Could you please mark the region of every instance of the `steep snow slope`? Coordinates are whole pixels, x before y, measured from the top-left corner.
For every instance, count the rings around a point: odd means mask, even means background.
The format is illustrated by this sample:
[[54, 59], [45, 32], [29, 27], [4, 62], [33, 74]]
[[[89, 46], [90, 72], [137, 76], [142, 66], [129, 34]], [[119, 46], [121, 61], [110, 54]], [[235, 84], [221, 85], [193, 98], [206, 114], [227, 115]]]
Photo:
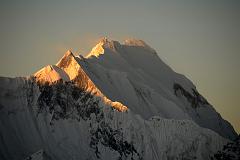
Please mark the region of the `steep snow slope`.
[[147, 119], [155, 115], [158, 115], [165, 118], [176, 119], [191, 119], [201, 126], [207, 128], [211, 129], [217, 132], [221, 135], [227, 138], [234, 139], [237, 135], [231, 125], [220, 116], [215, 110], [197, 91], [193, 83], [184, 76], [175, 72], [160, 59], [155, 51], [144, 42], [141, 40], [126, 40], [124, 44], [104, 38], [97, 44], [86, 58], [77, 58], [79, 63], [98, 88], [108, 97], [113, 100], [118, 101], [126, 105], [135, 113], [140, 114], [143, 118]]
[[[88, 76], [83, 70], [81, 66], [78, 63], [75, 56], [70, 52], [72, 51], [67, 51], [65, 54], [57, 64], [57, 66], [63, 70], [63, 72], [67, 73], [70, 78], [70, 80], [74, 82], [78, 87], [87, 92], [93, 93], [92, 94], [102, 98], [106, 104], [112, 105], [114, 108], [120, 111], [126, 111], [127, 109], [127, 107], [122, 104], [118, 102], [113, 102], [110, 100], [104, 95], [101, 92], [94, 84]], [[37, 81], [39, 81], [39, 80], [36, 76]]]
[[99, 97], [79, 88], [77, 83], [60, 81], [51, 85], [38, 83], [32, 78], [18, 78], [14, 79], [6, 78], [0, 78], [0, 85], [1, 92], [0, 101], [1, 105], [0, 116], [0, 159], [7, 160], [17, 160], [27, 158], [61, 160], [71, 159], [75, 160], [96, 159], [150, 159], [154, 160], [165, 159], [209, 159], [211, 155], [221, 148], [228, 141], [212, 131], [200, 127], [192, 121], [186, 120], [170, 120], [155, 116], [148, 120], [144, 120], [141, 116], [135, 114], [129, 110], [125, 112], [116, 111], [113, 106], [106, 105], [102, 97]]

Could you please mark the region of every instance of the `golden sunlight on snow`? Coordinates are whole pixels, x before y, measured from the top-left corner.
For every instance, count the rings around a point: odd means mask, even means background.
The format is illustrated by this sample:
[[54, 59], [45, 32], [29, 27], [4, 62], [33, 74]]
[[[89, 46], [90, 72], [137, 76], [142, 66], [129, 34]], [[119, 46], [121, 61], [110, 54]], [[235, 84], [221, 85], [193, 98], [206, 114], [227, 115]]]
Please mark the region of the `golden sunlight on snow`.
[[35, 79], [36, 78], [38, 82], [43, 83], [47, 82], [51, 83], [61, 80], [65, 81], [69, 81], [70, 80], [68, 75], [62, 70], [56, 66], [54, 65], [49, 65], [45, 67], [41, 69], [41, 70], [34, 74]]
[[88, 76], [84, 71], [78, 62], [77, 59], [70, 50], [68, 50], [61, 59], [56, 65], [49, 65], [45, 67], [36, 73], [35, 72], [34, 76], [38, 82], [43, 83], [47, 83], [51, 84], [60, 80], [67, 81], [74, 81], [77, 87], [81, 88], [85, 91], [90, 93], [93, 95], [101, 98], [105, 104], [111, 106], [121, 112], [127, 111], [128, 107], [119, 102], [114, 102], [109, 99], [99, 90]]
[[100, 41], [91, 51], [86, 57], [87, 58], [91, 56], [93, 56], [97, 57], [102, 54], [104, 54], [104, 49], [103, 48], [104, 42], [102, 41]]

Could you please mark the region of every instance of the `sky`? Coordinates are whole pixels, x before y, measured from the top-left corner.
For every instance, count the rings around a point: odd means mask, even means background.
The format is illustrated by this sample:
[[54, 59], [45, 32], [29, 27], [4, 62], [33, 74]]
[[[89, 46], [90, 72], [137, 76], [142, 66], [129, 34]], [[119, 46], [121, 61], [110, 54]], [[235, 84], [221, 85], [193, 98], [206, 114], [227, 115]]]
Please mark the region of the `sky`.
[[128, 38], [135, 38], [143, 40], [156, 50], [160, 58], [169, 65], [176, 71], [185, 75], [192, 80], [201, 94], [204, 95], [220, 114], [233, 125], [236, 131], [240, 133], [240, 108], [239, 104], [240, 94], [240, 10], [240, 0], [129, 0], [70, 0], [66, 1], [60, 0], [43, 0], [39, 1], [33, 0], [1, 0], [0, 5], [0, 76], [5, 76], [10, 77], [30, 75], [44, 66], [48, 64], [54, 64], [62, 57], [66, 50], [70, 49], [76, 54], [86, 55], [101, 37], [107, 37], [113, 40], [123, 41]]

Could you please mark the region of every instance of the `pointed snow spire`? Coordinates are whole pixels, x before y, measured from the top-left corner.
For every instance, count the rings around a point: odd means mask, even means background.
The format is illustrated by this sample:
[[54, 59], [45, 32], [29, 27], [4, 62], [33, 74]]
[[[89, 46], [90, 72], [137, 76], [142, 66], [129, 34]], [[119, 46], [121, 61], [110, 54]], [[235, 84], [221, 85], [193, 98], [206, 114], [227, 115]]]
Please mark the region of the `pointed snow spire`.
[[101, 41], [94, 47], [93, 47], [91, 51], [86, 57], [87, 58], [92, 56], [99, 57], [99, 55], [104, 54], [104, 50], [103, 46], [104, 42], [102, 41]]
[[71, 56], [69, 55], [74, 56], [71, 50], [67, 50], [67, 52], [63, 55], [66, 56]]
[[63, 70], [67, 73], [70, 79], [71, 80], [75, 78], [77, 75], [78, 77], [78, 71], [81, 67], [76, 58], [70, 50], [68, 50], [56, 65], [57, 66]]
[[107, 37], [102, 37], [99, 41], [99, 43], [105, 44], [105, 43], [109, 42], [109, 41]]
[[61, 59], [57, 62], [56, 66], [61, 67], [59, 68], [63, 68], [63, 67], [68, 65], [69, 62], [70, 64], [71, 59], [74, 58], [75, 60], [75, 57], [72, 52], [71, 50], [68, 50]]
[[117, 41], [110, 40], [106, 37], [104, 37], [100, 39], [98, 44], [94, 47], [93, 47], [91, 51], [86, 57], [87, 58], [91, 57], [92, 56], [98, 57], [103, 54], [104, 54], [105, 51], [108, 50], [112, 52], [117, 52], [117, 51], [121, 46], [121, 44]]

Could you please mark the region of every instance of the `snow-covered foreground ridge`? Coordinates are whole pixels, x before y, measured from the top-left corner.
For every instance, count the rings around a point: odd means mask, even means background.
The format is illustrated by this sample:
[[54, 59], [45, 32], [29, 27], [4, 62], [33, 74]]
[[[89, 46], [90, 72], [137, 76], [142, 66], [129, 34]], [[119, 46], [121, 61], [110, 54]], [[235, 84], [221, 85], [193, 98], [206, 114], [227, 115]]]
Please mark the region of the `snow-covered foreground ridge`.
[[159, 58], [154, 50], [144, 42], [140, 40], [126, 40], [124, 44], [103, 38], [86, 57], [76, 56], [69, 50], [56, 65], [48, 65], [31, 76], [24, 78], [0, 78], [0, 159], [6, 160], [27, 158], [52, 160], [79, 159], [162, 159], [209, 159], [212, 154], [221, 149], [223, 145], [232, 140], [237, 136], [231, 125], [220, 116], [204, 97], [199, 94], [192, 82], [182, 75], [176, 73]]

